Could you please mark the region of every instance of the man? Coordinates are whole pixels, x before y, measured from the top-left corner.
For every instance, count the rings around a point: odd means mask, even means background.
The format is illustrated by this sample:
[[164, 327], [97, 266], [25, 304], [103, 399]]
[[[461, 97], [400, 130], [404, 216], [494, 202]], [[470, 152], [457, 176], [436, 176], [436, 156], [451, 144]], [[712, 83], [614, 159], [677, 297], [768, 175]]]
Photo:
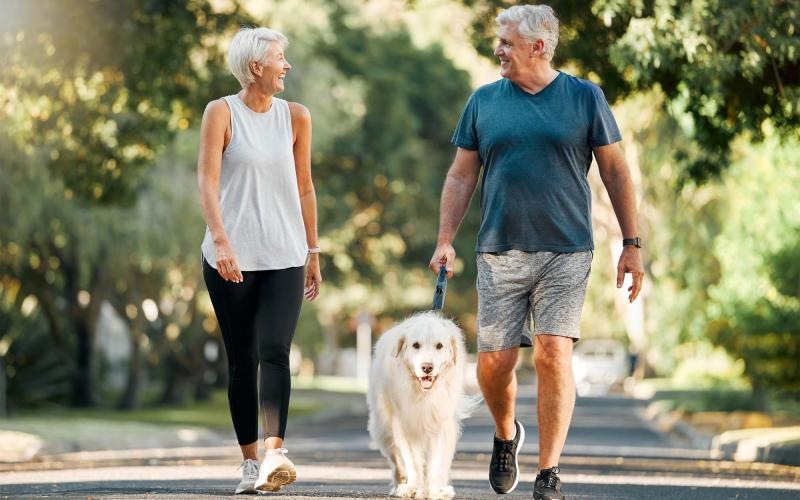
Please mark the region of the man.
[[[617, 288], [621, 287], [625, 273], [633, 274], [628, 299], [633, 302], [642, 287], [643, 268], [640, 254], [634, 191], [620, 145], [621, 135], [600, 87], [551, 68], [551, 61], [558, 39], [559, 22], [550, 6], [513, 6], [498, 15], [499, 37], [495, 54], [500, 59], [502, 80], [479, 88], [469, 99], [452, 139], [458, 149], [442, 192], [439, 236], [429, 267], [436, 273], [443, 264], [451, 277], [455, 253], [452, 243], [478, 181], [480, 169], [484, 169], [481, 196], [482, 213], [477, 245], [478, 289], [478, 382], [496, 425], [489, 483], [498, 494], [515, 490], [519, 476], [517, 457], [524, 438], [524, 427], [515, 417], [516, 380], [514, 370], [520, 347], [534, 346], [534, 360], [538, 378], [539, 470], [534, 487], [534, 499], [562, 499], [558, 465], [575, 404], [575, 386], [571, 367], [572, 345], [579, 337], [580, 317], [593, 254], [590, 212], [591, 194], [587, 176], [593, 153], [620, 225], [624, 245], [617, 269]], [[533, 340], [528, 326], [533, 315]]]

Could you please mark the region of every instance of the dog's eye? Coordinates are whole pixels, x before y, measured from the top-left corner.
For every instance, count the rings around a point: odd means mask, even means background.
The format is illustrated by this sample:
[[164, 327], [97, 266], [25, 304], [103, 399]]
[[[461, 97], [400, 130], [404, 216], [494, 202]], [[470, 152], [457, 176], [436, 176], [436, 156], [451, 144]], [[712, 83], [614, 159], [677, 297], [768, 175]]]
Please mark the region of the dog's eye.
[[419, 349], [420, 347], [420, 346], [419, 342], [414, 342], [416, 343], [413, 343], [412, 347], [415, 349]]
[[443, 344], [441, 343], [437, 343], [436, 345], [436, 349], [439, 350], [443, 348]]

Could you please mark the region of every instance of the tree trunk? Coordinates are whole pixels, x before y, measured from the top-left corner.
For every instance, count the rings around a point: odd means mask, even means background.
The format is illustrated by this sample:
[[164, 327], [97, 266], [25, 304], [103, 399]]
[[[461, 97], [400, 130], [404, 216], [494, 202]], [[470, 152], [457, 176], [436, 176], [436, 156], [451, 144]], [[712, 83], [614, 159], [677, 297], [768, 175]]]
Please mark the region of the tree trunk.
[[[769, 404], [768, 389], [764, 384], [754, 383], [752, 387], [752, 400], [756, 411], [767, 412], [769, 408]], [[750, 380], [753, 380], [757, 377], [749, 376]]]
[[141, 340], [144, 334], [140, 330], [141, 321], [137, 315], [137, 319], [131, 322], [130, 340], [131, 352], [128, 368], [128, 375], [125, 389], [117, 405], [118, 409], [131, 409], [138, 408], [140, 404], [141, 380], [143, 371], [141, 359]]
[[93, 386], [93, 372], [92, 368], [94, 359], [93, 352], [93, 334], [84, 322], [76, 322], [75, 326], [76, 340], [76, 364], [72, 384], [72, 401], [74, 406], [81, 407], [90, 407], [95, 405]]
[[194, 396], [192, 391], [193, 381], [192, 375], [182, 368], [173, 355], [165, 360], [172, 368], [168, 373], [165, 388], [160, 399], [161, 404], [168, 405], [182, 405], [188, 402], [190, 397]]
[[105, 299], [103, 272], [102, 268], [92, 267], [90, 271], [89, 303], [85, 305], [78, 304], [78, 296], [80, 289], [76, 280], [77, 266], [71, 269], [71, 273], [68, 278], [70, 298], [73, 302], [71, 316], [76, 338], [76, 364], [73, 379], [73, 405], [79, 407], [90, 407], [96, 404], [94, 391], [95, 357], [95, 343], [96, 331], [101, 305]]
[[[175, 350], [168, 355], [165, 359], [166, 365], [170, 369], [167, 371], [165, 388], [161, 398], [161, 403], [168, 405], [180, 405], [184, 404], [194, 397], [196, 372], [203, 365], [198, 365], [191, 357], [189, 352]], [[186, 351], [191, 350], [191, 346], [187, 346]]]

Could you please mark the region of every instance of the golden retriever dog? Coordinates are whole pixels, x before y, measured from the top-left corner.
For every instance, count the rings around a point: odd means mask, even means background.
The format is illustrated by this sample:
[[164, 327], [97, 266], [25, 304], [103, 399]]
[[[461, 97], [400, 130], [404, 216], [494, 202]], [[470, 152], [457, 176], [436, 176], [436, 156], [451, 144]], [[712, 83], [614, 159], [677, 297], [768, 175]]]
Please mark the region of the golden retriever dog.
[[392, 481], [390, 495], [405, 498], [419, 498], [446, 499], [453, 498], [454, 490], [450, 483], [449, 475], [457, 441], [461, 431], [461, 420], [467, 417], [479, 400], [469, 398], [464, 395], [463, 385], [466, 356], [462, 332], [452, 321], [444, 318], [440, 313], [431, 311], [415, 315], [398, 324], [383, 334], [376, 344], [370, 374], [368, 396], [370, 436], [389, 462], [392, 472]]

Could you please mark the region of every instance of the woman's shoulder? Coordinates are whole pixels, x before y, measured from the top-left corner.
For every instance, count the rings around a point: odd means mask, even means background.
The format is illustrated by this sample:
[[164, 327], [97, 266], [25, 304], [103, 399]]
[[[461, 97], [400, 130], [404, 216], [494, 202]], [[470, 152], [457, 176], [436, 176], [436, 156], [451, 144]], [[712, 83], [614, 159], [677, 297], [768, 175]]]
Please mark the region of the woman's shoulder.
[[292, 123], [295, 125], [300, 124], [309, 124], [311, 121], [311, 116], [310, 112], [307, 107], [300, 103], [296, 102], [285, 101], [288, 107], [288, 108]]
[[211, 118], [223, 118], [228, 119], [230, 115], [230, 108], [226, 98], [222, 97], [211, 101], [207, 104], [205, 110], [205, 114]]
[[310, 112], [307, 107], [300, 103], [296, 102], [286, 101], [289, 111], [293, 119], [310, 119]]

